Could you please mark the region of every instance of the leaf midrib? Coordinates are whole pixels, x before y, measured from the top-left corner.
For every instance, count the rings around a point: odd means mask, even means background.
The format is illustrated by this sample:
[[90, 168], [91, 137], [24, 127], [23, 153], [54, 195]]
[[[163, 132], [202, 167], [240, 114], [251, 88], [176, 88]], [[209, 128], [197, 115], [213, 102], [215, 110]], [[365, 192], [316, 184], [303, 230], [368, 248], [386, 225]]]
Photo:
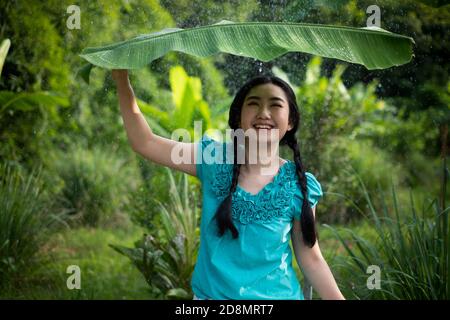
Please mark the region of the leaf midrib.
[[91, 54], [100, 51], [105, 51], [114, 49], [124, 44], [128, 45], [134, 43], [147, 41], [174, 34], [193, 31], [202, 29], [220, 27], [220, 28], [227, 27], [236, 27], [240, 25], [260, 25], [264, 24], [269, 25], [292, 25], [304, 27], [311, 27], [323, 29], [344, 29], [350, 32], [364, 33], [368, 32], [387, 37], [395, 37], [403, 39], [408, 39], [414, 43], [414, 39], [410, 37], [393, 33], [387, 30], [388, 33], [381, 31], [366, 29], [343, 26], [318, 24], [283, 22], [240, 22], [236, 23], [216, 24], [178, 30], [173, 32], [160, 34], [155, 36], [148, 34], [145, 39], [132, 39], [119, 42], [108, 46], [92, 47], [84, 49], [80, 56], [82, 57], [86, 54]]

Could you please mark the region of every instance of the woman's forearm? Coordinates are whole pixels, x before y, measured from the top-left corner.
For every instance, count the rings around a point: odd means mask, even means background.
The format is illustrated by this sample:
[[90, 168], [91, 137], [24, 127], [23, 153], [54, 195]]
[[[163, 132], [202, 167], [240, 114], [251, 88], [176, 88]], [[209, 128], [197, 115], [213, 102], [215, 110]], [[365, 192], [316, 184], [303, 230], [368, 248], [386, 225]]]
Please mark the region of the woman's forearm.
[[134, 151], [138, 151], [141, 146], [152, 138], [153, 133], [137, 104], [135, 96], [127, 74], [126, 76], [122, 75], [118, 76], [116, 74], [115, 80], [117, 87], [117, 91], [121, 113], [129, 142]]
[[310, 263], [302, 265], [302, 269], [305, 276], [322, 299], [329, 300], [340, 300], [345, 299], [339, 289], [332, 273], [326, 261], [322, 258], [317, 259]]

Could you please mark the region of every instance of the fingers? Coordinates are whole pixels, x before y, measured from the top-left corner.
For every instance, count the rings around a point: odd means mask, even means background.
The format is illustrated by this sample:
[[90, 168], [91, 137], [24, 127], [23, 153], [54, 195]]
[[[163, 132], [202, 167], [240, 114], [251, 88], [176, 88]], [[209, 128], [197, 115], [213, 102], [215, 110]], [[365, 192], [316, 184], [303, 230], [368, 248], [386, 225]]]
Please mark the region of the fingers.
[[124, 69], [113, 69], [112, 72], [112, 77], [114, 81], [119, 81], [128, 79], [128, 70]]

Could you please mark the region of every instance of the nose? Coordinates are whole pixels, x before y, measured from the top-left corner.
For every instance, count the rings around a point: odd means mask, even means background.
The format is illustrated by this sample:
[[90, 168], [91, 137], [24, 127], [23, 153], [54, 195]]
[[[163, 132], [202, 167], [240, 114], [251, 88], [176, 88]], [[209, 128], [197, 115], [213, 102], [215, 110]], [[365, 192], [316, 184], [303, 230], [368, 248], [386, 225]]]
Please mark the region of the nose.
[[270, 119], [270, 108], [267, 106], [266, 105], [262, 105], [258, 110], [257, 118], [266, 119]]

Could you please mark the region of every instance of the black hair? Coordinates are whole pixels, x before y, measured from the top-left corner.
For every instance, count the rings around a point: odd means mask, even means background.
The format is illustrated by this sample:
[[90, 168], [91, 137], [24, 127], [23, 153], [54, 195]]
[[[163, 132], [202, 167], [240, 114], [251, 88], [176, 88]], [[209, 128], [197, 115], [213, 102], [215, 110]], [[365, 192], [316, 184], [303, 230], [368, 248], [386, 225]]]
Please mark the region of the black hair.
[[[310, 247], [313, 247], [317, 238], [317, 234], [314, 216], [307, 195], [307, 184], [306, 171], [301, 159], [300, 151], [295, 134], [300, 125], [300, 116], [296, 100], [295, 94], [289, 84], [277, 77], [270, 75], [264, 75], [255, 77], [246, 82], [238, 91], [230, 107], [228, 124], [231, 129], [235, 130], [239, 129], [241, 117], [241, 110], [246, 96], [252, 88], [259, 85], [271, 83], [281, 88], [285, 93], [287, 97], [289, 106], [289, 121], [292, 126], [291, 130], [287, 131], [280, 141], [280, 145], [287, 145], [293, 152], [297, 176], [303, 197], [300, 220], [301, 227], [304, 243]], [[234, 155], [234, 162], [232, 180], [229, 194], [222, 202], [219, 206], [215, 215], [220, 237], [229, 229], [234, 239], [238, 237], [238, 231], [233, 223], [231, 214], [232, 206], [232, 196], [236, 189], [240, 170], [240, 165], [237, 160], [237, 136], [234, 135], [233, 143]]]

